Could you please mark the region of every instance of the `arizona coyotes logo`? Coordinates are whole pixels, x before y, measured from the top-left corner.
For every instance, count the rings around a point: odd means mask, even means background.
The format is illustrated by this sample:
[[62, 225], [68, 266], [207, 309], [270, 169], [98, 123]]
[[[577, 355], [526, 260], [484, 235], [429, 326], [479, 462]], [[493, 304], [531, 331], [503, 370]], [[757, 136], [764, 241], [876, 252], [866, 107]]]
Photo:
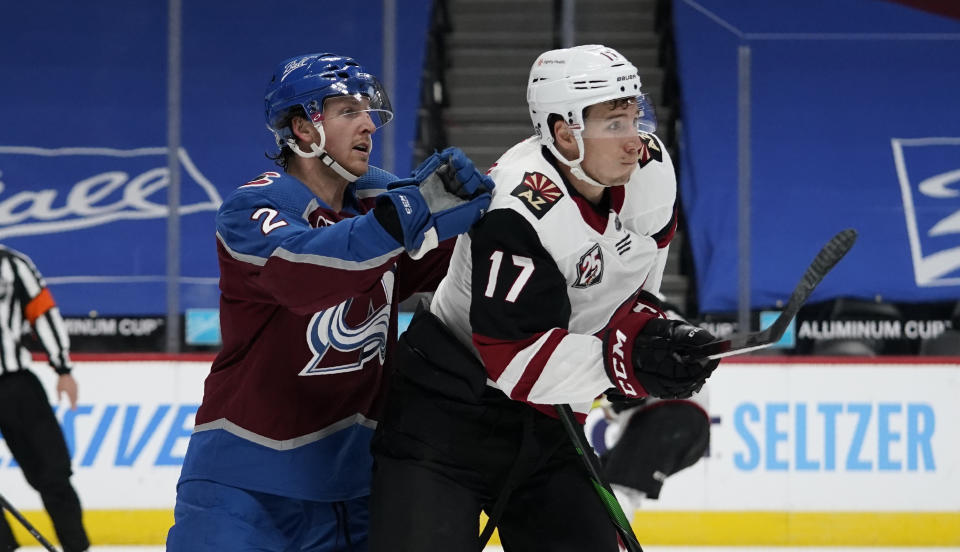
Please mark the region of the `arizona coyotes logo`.
[[541, 219], [563, 195], [561, 189], [546, 176], [538, 172], [526, 172], [522, 182], [510, 194], [518, 197], [537, 218]]
[[302, 376], [327, 375], [361, 370], [366, 362], [376, 360], [381, 366], [385, 359], [394, 280], [394, 273], [388, 270], [381, 279], [383, 294], [377, 299], [386, 301], [375, 308], [372, 301], [365, 309], [367, 314], [364, 319], [358, 323], [351, 324], [347, 318], [359, 319], [363, 314], [363, 310], [358, 314], [356, 310], [364, 307], [360, 304], [354, 310], [354, 299], [349, 299], [338, 305], [314, 314], [307, 329], [307, 343], [314, 356], [298, 374]]
[[603, 275], [603, 262], [602, 251], [599, 244], [595, 244], [592, 248], [581, 257], [578, 263], [577, 268], [578, 276], [572, 287], [577, 288], [585, 288], [600, 283]]
[[663, 154], [660, 146], [656, 140], [648, 134], [644, 133], [640, 133], [641, 146], [638, 155], [638, 163], [641, 168], [645, 166], [652, 161], [662, 162], [663, 158]]

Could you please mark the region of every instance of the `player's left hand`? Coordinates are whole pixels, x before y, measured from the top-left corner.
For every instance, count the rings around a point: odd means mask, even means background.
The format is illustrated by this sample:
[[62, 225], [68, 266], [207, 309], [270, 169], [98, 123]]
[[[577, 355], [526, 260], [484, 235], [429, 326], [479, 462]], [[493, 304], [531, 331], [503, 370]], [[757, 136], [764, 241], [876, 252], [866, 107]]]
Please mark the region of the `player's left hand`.
[[419, 185], [434, 175], [440, 178], [446, 191], [462, 199], [473, 199], [482, 194], [492, 192], [495, 186], [494, 181], [488, 176], [476, 169], [473, 163], [461, 149], [454, 147], [448, 147], [441, 152], [432, 154], [414, 170], [413, 178]]
[[414, 232], [404, 231], [404, 236], [411, 235], [416, 239], [404, 244], [415, 259], [439, 243], [468, 231], [485, 213], [492, 199], [491, 191], [494, 187], [493, 179], [479, 172], [462, 151], [456, 148], [447, 148], [442, 152], [433, 154], [416, 168], [412, 177], [394, 182], [382, 197], [387, 197], [393, 194], [406, 194], [412, 214], [422, 211], [421, 204], [425, 207], [429, 217], [421, 230]]

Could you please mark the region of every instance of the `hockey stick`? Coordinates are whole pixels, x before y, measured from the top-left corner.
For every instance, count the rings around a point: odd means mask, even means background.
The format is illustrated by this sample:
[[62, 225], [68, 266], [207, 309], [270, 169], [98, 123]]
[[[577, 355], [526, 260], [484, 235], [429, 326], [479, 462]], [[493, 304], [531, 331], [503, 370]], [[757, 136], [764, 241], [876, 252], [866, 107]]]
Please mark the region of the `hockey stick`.
[[49, 552], [58, 552], [56, 548], [40, 534], [38, 530], [24, 517], [0, 494], [0, 515], [2, 515], [2, 510], [5, 509], [11, 513]]
[[580, 457], [585, 465], [590, 479], [628, 552], [644, 552], [633, 532], [629, 522], [610, 486], [605, 481], [601, 475], [599, 461], [588, 442], [581, 426], [577, 421], [569, 405], [554, 405], [560, 420]]
[[755, 333], [743, 332], [735, 333], [725, 339], [714, 341], [703, 345], [691, 353], [689, 357], [716, 359], [740, 354], [768, 347], [780, 340], [792, 320], [817, 286], [826, 275], [844, 256], [852, 247], [857, 237], [857, 232], [853, 229], [847, 229], [839, 232], [825, 245], [815, 257], [791, 295], [786, 305], [776, 320], [766, 329]]

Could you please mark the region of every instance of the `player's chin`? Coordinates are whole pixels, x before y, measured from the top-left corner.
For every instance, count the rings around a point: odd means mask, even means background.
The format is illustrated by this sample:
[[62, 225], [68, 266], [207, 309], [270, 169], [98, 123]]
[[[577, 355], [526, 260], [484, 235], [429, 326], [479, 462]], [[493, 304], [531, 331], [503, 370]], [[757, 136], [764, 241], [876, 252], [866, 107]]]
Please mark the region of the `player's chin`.
[[606, 181], [611, 186], [622, 186], [628, 183], [632, 174], [632, 170], [631, 172], [625, 174], [614, 176], [610, 178]]
[[366, 153], [352, 158], [349, 167], [351, 173], [361, 175], [366, 173], [369, 169], [369, 157]]

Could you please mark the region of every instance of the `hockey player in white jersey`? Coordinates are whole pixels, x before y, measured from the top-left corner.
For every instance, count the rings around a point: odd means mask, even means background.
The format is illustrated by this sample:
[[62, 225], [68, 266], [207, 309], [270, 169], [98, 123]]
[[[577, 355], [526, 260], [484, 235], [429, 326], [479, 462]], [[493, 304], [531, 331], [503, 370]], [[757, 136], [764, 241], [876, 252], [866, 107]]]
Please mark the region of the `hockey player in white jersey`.
[[419, 312], [398, 344], [388, 403], [373, 444], [375, 466], [371, 513], [371, 550], [476, 550], [477, 520], [482, 509], [498, 527], [505, 551], [617, 550], [617, 534], [552, 406], [569, 403], [582, 424], [593, 400], [610, 389], [623, 397], [687, 397], [701, 387], [718, 362], [690, 359], [682, 353], [714, 339], [707, 331], [664, 316], [656, 298], [677, 216], [675, 174], [669, 155], [653, 132], [652, 112], [642, 95], [637, 69], [616, 51], [598, 44], [544, 52], [532, 65], [526, 96], [536, 134], [505, 152], [488, 173], [498, 185], [488, 212], [468, 235], [459, 237], [448, 273], [438, 288], [429, 312]]

